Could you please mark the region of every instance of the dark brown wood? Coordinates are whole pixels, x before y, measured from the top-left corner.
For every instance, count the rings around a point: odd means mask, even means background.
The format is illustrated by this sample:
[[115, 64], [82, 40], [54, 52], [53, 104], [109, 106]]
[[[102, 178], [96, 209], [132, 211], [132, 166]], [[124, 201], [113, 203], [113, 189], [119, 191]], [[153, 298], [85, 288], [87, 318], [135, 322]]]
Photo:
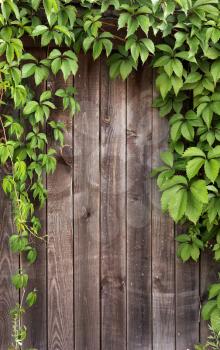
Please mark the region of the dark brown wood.
[[[40, 213], [44, 233], [48, 233], [48, 247], [38, 242], [40, 258], [32, 267], [24, 266], [30, 275], [31, 288], [37, 287], [39, 296], [38, 304], [24, 316], [30, 332], [27, 344], [42, 350], [180, 350], [193, 349], [193, 344], [199, 340], [199, 294], [204, 301], [208, 284], [217, 280], [217, 268], [210, 255], [203, 254], [200, 267], [193, 263], [182, 264], [176, 257], [175, 231], [173, 221], [161, 212], [160, 197], [155, 181], [150, 179], [150, 169], [159, 164], [159, 153], [167, 147], [168, 130], [166, 121], [158, 117], [158, 112], [151, 107], [155, 91], [152, 71], [148, 64], [129, 77], [127, 82], [109, 80], [105, 59], [94, 62], [91, 57], [80, 55], [80, 68], [74, 84], [77, 88], [81, 112], [76, 115], [73, 121], [59, 103], [52, 116], [56, 120], [64, 121], [67, 127], [64, 147], [58, 148], [58, 167], [55, 173], [47, 178], [48, 200], [46, 208]], [[18, 258], [8, 251], [8, 236], [13, 232], [10, 204], [0, 191], [0, 350], [7, 350], [11, 329], [8, 310], [18, 299], [18, 294], [10, 284], [10, 275], [19, 268]], [[65, 85], [59, 74], [54, 80], [48, 79], [47, 88], [54, 90], [74, 83], [71, 77]], [[207, 325], [202, 322], [200, 328], [200, 338], [204, 341], [207, 335]], [[33, 51], [43, 58], [44, 52]], [[45, 86], [38, 89], [39, 94]]]
[[151, 180], [150, 176], [151, 164], [152, 122], [152, 70], [145, 66], [128, 79], [127, 98], [127, 274], [127, 293], [128, 297], [127, 314], [128, 326], [127, 349], [132, 350], [148, 350], [152, 349], [152, 311], [151, 288]]
[[[13, 308], [19, 299], [19, 294], [11, 284], [11, 276], [13, 273], [17, 273], [19, 266], [19, 261], [18, 257], [9, 250], [8, 240], [14, 229], [12, 223], [12, 210], [10, 201], [6, 197], [1, 188], [0, 191], [0, 349], [3, 350], [7, 349], [11, 341], [11, 320], [9, 316], [9, 312], [11, 308]], [[1, 168], [0, 173], [0, 181], [4, 175]]]
[[[161, 350], [161, 346], [167, 350], [175, 350], [175, 261], [174, 226], [172, 220], [170, 219], [161, 212], [160, 201], [160, 196], [155, 181], [153, 181], [152, 188], [152, 276], [153, 320], [153, 350]], [[159, 118], [157, 110], [154, 109], [152, 133], [152, 167], [154, 168], [160, 164], [159, 153], [167, 148], [167, 123], [165, 119]], [[155, 97], [155, 92], [153, 94]]]
[[75, 85], [78, 91], [78, 100], [81, 106], [81, 112], [76, 115], [74, 122], [74, 230], [75, 252], [74, 268], [75, 274], [75, 350], [100, 350], [100, 239], [100, 169], [99, 146], [99, 96], [100, 62], [94, 63], [90, 56], [81, 56], [79, 72], [76, 78]]
[[[208, 297], [208, 287], [213, 283], [214, 283], [218, 282], [219, 264], [213, 260], [213, 252], [211, 252], [207, 250], [205, 250], [201, 257], [200, 268], [200, 301], [201, 303], [200, 308], [207, 301]], [[206, 342], [208, 334], [209, 334], [208, 326], [207, 322], [201, 319], [200, 328], [200, 340], [202, 343]]]
[[101, 296], [102, 306], [102, 349], [109, 350], [126, 350], [126, 84], [120, 80], [110, 81], [108, 75], [107, 69], [103, 63], [101, 69], [101, 132], [101, 276], [102, 292]]
[[[74, 347], [74, 330], [73, 315], [74, 311], [73, 298], [73, 207], [72, 184], [72, 167], [63, 162], [59, 156], [56, 173], [49, 176], [47, 181], [48, 193], [47, 218], [48, 232], [48, 350], [72, 350]], [[57, 109], [52, 114], [54, 120], [58, 120], [64, 122], [66, 126], [65, 139], [65, 143], [71, 147], [72, 145], [72, 118], [68, 111], [64, 112], [60, 100], [56, 102]], [[73, 79], [69, 78], [66, 85], [59, 74], [56, 79], [52, 81], [48, 80], [47, 87], [54, 91], [60, 88], [73, 85]]]
[[[177, 258], [176, 261], [176, 350], [189, 349], [193, 349], [195, 344], [199, 344], [199, 313], [200, 309], [199, 282], [199, 264], [191, 261], [184, 263]], [[182, 227], [176, 227], [177, 234], [185, 233], [185, 229]]]

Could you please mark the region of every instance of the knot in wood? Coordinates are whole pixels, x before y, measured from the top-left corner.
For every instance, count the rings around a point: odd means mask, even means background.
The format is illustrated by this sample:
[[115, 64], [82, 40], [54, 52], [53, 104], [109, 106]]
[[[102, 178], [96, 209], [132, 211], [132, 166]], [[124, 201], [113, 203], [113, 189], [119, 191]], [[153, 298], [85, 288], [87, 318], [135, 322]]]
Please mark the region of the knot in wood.
[[65, 145], [61, 148], [60, 152], [62, 159], [66, 165], [70, 166], [71, 167], [73, 162], [72, 149], [73, 148], [69, 145]]

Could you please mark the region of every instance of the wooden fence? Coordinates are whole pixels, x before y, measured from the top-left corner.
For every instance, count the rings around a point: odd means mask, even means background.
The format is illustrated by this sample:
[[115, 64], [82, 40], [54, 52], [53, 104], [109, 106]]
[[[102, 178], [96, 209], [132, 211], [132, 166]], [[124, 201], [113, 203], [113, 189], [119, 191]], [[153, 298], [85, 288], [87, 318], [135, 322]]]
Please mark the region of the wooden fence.
[[[127, 82], [109, 80], [107, 68], [103, 59], [94, 63], [90, 57], [81, 56], [80, 69], [74, 83], [77, 88], [81, 111], [72, 121], [61, 108], [53, 112], [54, 118], [65, 122], [67, 127], [65, 138], [66, 145], [58, 157], [58, 168], [55, 174], [45, 179], [48, 191], [47, 207], [39, 213], [43, 223], [43, 232], [49, 236], [47, 246], [38, 242], [39, 258], [35, 265], [25, 267], [30, 274], [32, 287], [37, 287], [39, 294], [38, 304], [25, 316], [30, 331], [28, 344], [40, 350], [192, 350], [194, 343], [205, 339], [207, 331], [199, 316], [200, 300], [204, 298], [209, 282], [216, 279], [216, 273], [209, 257], [204, 254], [200, 264], [179, 262], [175, 254], [175, 235], [179, 228], [175, 228], [171, 220], [160, 212], [160, 198], [155, 182], [150, 176], [150, 169], [159, 164], [159, 152], [166, 148], [167, 128], [165, 120], [159, 118], [157, 111], [152, 109], [152, 102], [155, 92], [153, 73], [148, 64], [130, 77]], [[19, 266], [18, 258], [8, 251], [8, 236], [13, 230], [10, 204], [1, 192], [0, 199], [0, 350], [7, 350], [10, 334], [9, 309], [20, 297], [11, 286], [9, 277]], [[48, 80], [40, 89], [58, 89], [64, 85], [62, 80], [58, 78], [52, 81]], [[73, 81], [69, 79], [67, 84], [72, 85]]]

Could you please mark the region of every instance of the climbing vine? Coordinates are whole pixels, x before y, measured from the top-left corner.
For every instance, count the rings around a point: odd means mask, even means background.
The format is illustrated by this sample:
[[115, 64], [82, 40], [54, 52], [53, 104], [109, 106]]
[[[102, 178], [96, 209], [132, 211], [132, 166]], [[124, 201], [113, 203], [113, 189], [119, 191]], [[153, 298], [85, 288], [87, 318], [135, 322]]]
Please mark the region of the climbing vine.
[[[11, 234], [9, 244], [12, 251], [20, 257], [20, 269], [11, 277], [12, 283], [20, 293], [20, 302], [11, 310], [12, 324], [12, 341], [8, 349], [13, 350], [24, 349], [24, 344], [28, 331], [23, 321], [23, 314], [37, 301], [37, 290], [29, 290], [28, 275], [25, 271], [24, 256], [29, 264], [33, 264], [37, 258], [36, 239], [47, 239], [40, 234], [41, 224], [36, 214], [36, 209], [44, 205], [47, 195], [43, 177], [55, 171], [56, 165], [56, 151], [48, 146], [48, 135], [63, 146], [64, 139], [63, 131], [65, 126], [61, 122], [52, 120], [51, 113], [56, 107], [57, 98], [62, 100], [64, 110], [68, 110], [71, 118], [80, 108], [75, 98], [76, 92], [75, 87], [69, 87], [55, 91], [39, 88], [50, 76], [62, 74], [64, 81], [78, 72], [78, 52], [92, 50], [94, 61], [102, 54], [106, 55], [111, 79], [120, 76], [125, 79], [151, 56], [149, 61], [157, 71], [156, 83], [159, 93], [154, 103], [154, 107], [158, 108], [161, 117], [168, 119], [170, 128], [168, 150], [160, 154], [163, 165], [153, 170], [153, 175], [157, 176], [157, 183], [162, 193], [161, 200], [162, 210], [169, 213], [174, 221], [186, 224], [186, 232], [176, 237], [179, 244], [177, 254], [184, 262], [191, 259], [197, 262], [203, 249], [212, 249], [215, 261], [220, 260], [220, 91], [220, 5], [218, 0], [87, 0], [75, 1], [69, 0], [1, 0], [0, 25], [0, 163], [4, 171], [2, 182], [3, 191], [11, 198], [15, 228]], [[206, 345], [197, 345], [195, 349], [219, 349], [220, 339], [220, 283], [214, 283], [209, 290], [209, 301], [203, 306], [202, 317], [209, 322], [212, 331]], [[34, 41], [45, 50], [46, 58], [40, 59], [29, 53], [27, 41]]]

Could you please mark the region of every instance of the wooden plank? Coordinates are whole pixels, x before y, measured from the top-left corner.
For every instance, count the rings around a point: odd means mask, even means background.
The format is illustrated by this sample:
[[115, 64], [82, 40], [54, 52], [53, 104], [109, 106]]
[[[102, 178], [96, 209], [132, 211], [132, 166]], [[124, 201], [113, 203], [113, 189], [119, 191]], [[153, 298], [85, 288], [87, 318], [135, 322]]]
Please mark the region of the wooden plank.
[[[19, 266], [19, 262], [18, 257], [9, 250], [8, 240], [10, 235], [13, 233], [12, 216], [12, 210], [10, 201], [6, 197], [1, 188], [0, 189], [0, 349], [7, 349], [11, 342], [11, 332], [12, 334], [11, 320], [9, 314], [10, 309], [14, 307], [19, 300], [19, 294], [11, 284], [11, 275], [17, 272]], [[0, 182], [4, 175], [2, 169], [0, 169]]]
[[152, 316], [151, 303], [151, 179], [150, 175], [151, 163], [152, 123], [152, 70], [145, 66], [128, 79], [127, 100], [127, 246], [127, 303], [128, 301], [127, 309], [128, 341], [127, 350], [148, 350], [152, 349], [152, 327], [151, 320]]
[[[155, 181], [153, 181], [152, 188], [152, 271], [153, 277], [152, 286], [153, 308], [153, 350], [161, 350], [162, 345], [164, 350], [175, 350], [175, 253], [174, 226], [172, 220], [167, 216], [162, 213], [160, 205], [160, 195]], [[167, 139], [168, 135], [167, 130], [167, 123], [165, 119], [159, 118], [156, 108], [154, 111], [152, 132], [152, 168], [156, 167], [160, 163], [159, 158], [159, 153], [167, 148]]]
[[[72, 180], [72, 169], [71, 164], [67, 164], [61, 157], [58, 160], [57, 169], [54, 175], [50, 175], [47, 182], [48, 190], [47, 222], [48, 224], [48, 350], [70, 350], [74, 348], [73, 299], [73, 211]], [[72, 160], [72, 118], [69, 113], [64, 111], [60, 100], [56, 102], [57, 109], [53, 113], [53, 119], [64, 122], [66, 126], [65, 139], [65, 143], [70, 153], [70, 160]], [[48, 88], [54, 91], [67, 85], [72, 86], [73, 82], [71, 77], [65, 85], [61, 76], [57, 76], [54, 80], [48, 81]]]
[[122, 350], [126, 349], [126, 84], [119, 79], [110, 82], [107, 69], [104, 62], [101, 67], [101, 94], [102, 98], [101, 103], [101, 263], [102, 297], [102, 350]]
[[99, 81], [100, 65], [99, 61], [94, 63], [90, 56], [80, 56], [80, 68], [75, 84], [78, 91], [78, 101], [80, 102], [81, 112], [75, 117], [74, 124], [74, 210], [75, 268], [75, 350], [100, 350], [100, 239], [100, 182], [99, 149]]
[[[208, 289], [211, 284], [219, 281], [218, 275], [219, 271], [219, 265], [213, 258], [213, 253], [209, 248], [202, 253], [200, 265], [200, 293], [201, 307], [208, 299]], [[208, 322], [201, 319], [200, 328], [200, 339], [201, 343], [205, 343], [207, 339], [207, 337], [209, 333], [208, 326]]]
[[[34, 243], [33, 246], [37, 248], [38, 255], [37, 259], [35, 263], [31, 265], [27, 264], [25, 257], [22, 263], [29, 276], [29, 281], [28, 290], [30, 291], [36, 288], [37, 290], [37, 303], [29, 310], [25, 313], [24, 318], [24, 322], [27, 327], [28, 333], [27, 340], [25, 344], [27, 348], [33, 347], [39, 349], [46, 349], [47, 345], [47, 256], [46, 241], [34, 239]], [[47, 231], [46, 224], [46, 206], [42, 209], [36, 211], [36, 216], [40, 219], [42, 227], [40, 235], [45, 236]], [[38, 99], [40, 95], [46, 88], [46, 81], [44, 82], [36, 89], [33, 79], [29, 79], [29, 83], [32, 89], [35, 89], [36, 97]], [[31, 49], [30, 53], [39, 59], [43, 59], [46, 55], [45, 50], [39, 49]], [[44, 176], [44, 183], [46, 186], [46, 176]]]
[[[200, 307], [199, 290], [200, 285], [199, 280], [199, 264], [191, 261], [184, 263], [177, 258], [176, 261], [176, 350], [189, 349], [194, 349], [194, 345], [199, 343], [199, 309]], [[184, 227], [179, 227], [179, 226], [175, 228], [178, 235], [185, 232]]]

